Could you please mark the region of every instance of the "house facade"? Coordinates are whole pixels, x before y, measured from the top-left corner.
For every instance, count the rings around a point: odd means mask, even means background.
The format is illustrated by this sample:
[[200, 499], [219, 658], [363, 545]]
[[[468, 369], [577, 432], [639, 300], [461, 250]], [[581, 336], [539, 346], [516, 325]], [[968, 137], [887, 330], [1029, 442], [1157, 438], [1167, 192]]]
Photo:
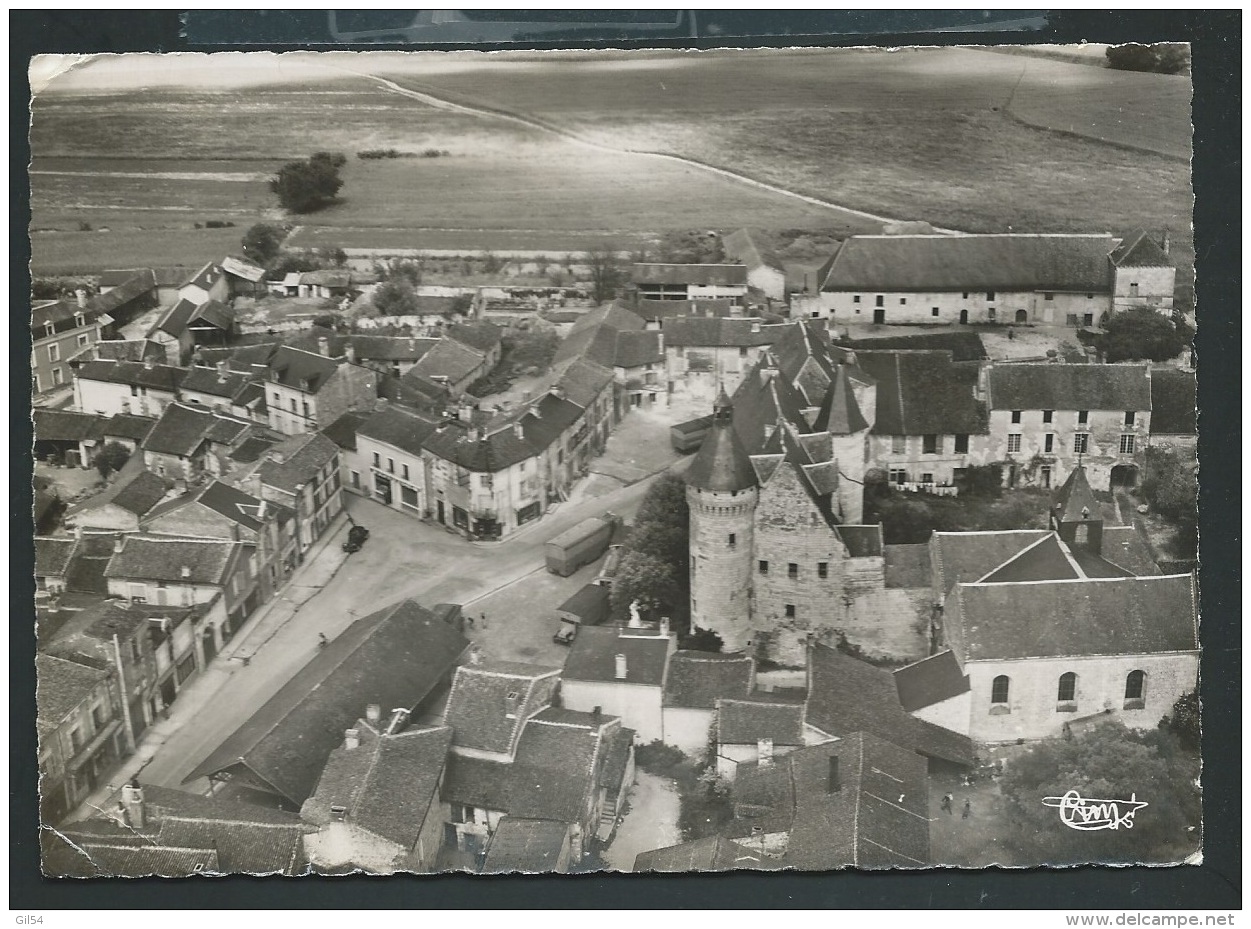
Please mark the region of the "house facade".
[[641, 742], [647, 743], [664, 738], [663, 711], [664, 680], [670, 657], [676, 650], [676, 636], [670, 633], [666, 622], [659, 629], [583, 627], [574, 640], [562, 674], [561, 693], [563, 705], [570, 709], [591, 713], [597, 708], [608, 715], [620, 717], [623, 725], [635, 731]]
[[32, 309], [30, 328], [32, 343], [31, 365], [33, 390], [36, 395], [70, 384], [75, 376], [68, 363], [71, 358], [101, 340], [103, 330], [112, 323], [111, 317], [92, 309], [84, 296], [79, 302], [57, 301], [37, 305]]
[[106, 416], [121, 414], [134, 414], [144, 416], [160, 416], [166, 407], [178, 399], [180, 384], [185, 373], [183, 369], [170, 365], [157, 364], [151, 360], [136, 362], [95, 360], [83, 363], [74, 374], [74, 402], [77, 409], [83, 412]]
[[711, 402], [721, 388], [732, 394], [760, 356], [762, 350], [782, 334], [784, 327], [765, 325], [758, 319], [690, 315], [669, 317], [663, 321], [663, 327], [666, 383], [669, 391]]
[[377, 397], [378, 373], [370, 368], [329, 357], [329, 342], [323, 338], [321, 347], [324, 352], [313, 353], [282, 345], [269, 361], [266, 388], [266, 400], [270, 427], [283, 434], [290, 435], [315, 431], [328, 426], [346, 412], [372, 409]]
[[739, 264], [691, 264], [635, 263], [631, 271], [631, 280], [641, 299], [652, 300], [687, 300], [726, 299], [737, 305], [742, 305], [746, 297], [748, 283], [746, 266]]

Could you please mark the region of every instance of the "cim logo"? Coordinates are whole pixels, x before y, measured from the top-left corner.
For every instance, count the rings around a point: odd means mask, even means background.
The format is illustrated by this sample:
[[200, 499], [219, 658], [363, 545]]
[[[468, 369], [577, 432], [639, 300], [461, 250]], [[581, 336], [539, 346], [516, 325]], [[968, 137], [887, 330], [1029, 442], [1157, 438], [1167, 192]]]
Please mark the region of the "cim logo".
[[1090, 798], [1083, 798], [1077, 790], [1069, 790], [1062, 796], [1043, 797], [1042, 804], [1059, 809], [1060, 820], [1070, 828], [1082, 831], [1129, 829], [1133, 828], [1135, 814], [1149, 803], [1137, 800], [1134, 792], [1128, 800], [1110, 800]]

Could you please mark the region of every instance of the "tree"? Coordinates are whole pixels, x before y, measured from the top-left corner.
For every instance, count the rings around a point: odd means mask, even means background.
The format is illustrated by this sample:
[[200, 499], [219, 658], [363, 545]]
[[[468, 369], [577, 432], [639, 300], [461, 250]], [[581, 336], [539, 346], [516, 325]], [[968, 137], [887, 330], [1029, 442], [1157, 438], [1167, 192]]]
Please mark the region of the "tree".
[[675, 231], [667, 233], [662, 237], [659, 248], [659, 261], [669, 263], [718, 263], [724, 261], [725, 257], [720, 236], [713, 232], [687, 231]]
[[419, 305], [416, 293], [407, 281], [401, 279], [384, 282], [375, 289], [372, 298], [373, 307], [382, 315], [397, 316], [419, 315]]
[[1184, 749], [1198, 752], [1201, 741], [1201, 707], [1197, 691], [1191, 691], [1182, 695], [1174, 704], [1171, 713], [1163, 718], [1160, 725], [1175, 735]]
[[641, 503], [625, 547], [625, 552], [612, 590], [611, 599], [614, 615], [625, 617], [631, 602], [638, 599], [642, 608], [669, 616], [680, 627], [685, 621], [689, 605], [689, 519], [683, 479], [679, 475], [665, 474], [653, 483]]
[[590, 270], [592, 287], [592, 298], [596, 304], [601, 304], [614, 298], [625, 276], [615, 251], [607, 246], [598, 246], [587, 252], [586, 262]]
[[96, 456], [94, 463], [102, 478], [107, 480], [110, 473], [120, 471], [130, 458], [130, 450], [122, 444], [115, 442], [109, 442], [103, 446]]
[[1186, 347], [1184, 337], [1173, 320], [1148, 307], [1138, 306], [1113, 314], [1103, 322], [1103, 333], [1096, 343], [1108, 363], [1130, 360], [1166, 361], [1177, 357]]
[[396, 281], [401, 280], [405, 281], [413, 287], [417, 287], [421, 285], [423, 277], [421, 262], [409, 260], [397, 260], [388, 267], [381, 270], [381, 275], [385, 280]]
[[962, 475], [955, 480], [961, 494], [994, 498], [999, 498], [1002, 493], [1002, 464], [990, 464], [983, 466], [970, 466], [964, 469]]
[[[1175, 735], [1165, 730], [1130, 730], [1117, 721], [1106, 720], [1076, 734], [1042, 740], [1010, 763], [999, 785], [1007, 804], [1007, 814], [1022, 829], [1018, 841], [1023, 858], [1052, 864], [1176, 861], [1200, 847], [1201, 796], [1196, 783], [1200, 768], [1197, 755], [1185, 751]], [[1086, 799], [1129, 800], [1131, 795], [1149, 804], [1136, 813], [1132, 828], [1080, 831], [1063, 826], [1058, 808], [1043, 804], [1043, 797], [1061, 797], [1073, 789]]]
[[1175, 520], [1196, 520], [1198, 486], [1194, 468], [1182, 459], [1175, 450], [1164, 447], [1149, 447], [1146, 452], [1145, 467], [1146, 473], [1140, 488], [1142, 497], [1160, 514]]
[[339, 171], [346, 161], [344, 155], [318, 152], [305, 161], [290, 162], [284, 165], [269, 183], [271, 191], [277, 194], [282, 207], [294, 213], [306, 213], [315, 211], [333, 202], [342, 186]]
[[286, 236], [286, 230], [281, 226], [263, 223], [257, 223], [250, 227], [242, 238], [242, 246], [245, 257], [267, 268], [280, 254], [282, 244]]
[[610, 597], [613, 613], [619, 617], [627, 614], [631, 604], [637, 601], [641, 611], [655, 615], [674, 608], [681, 600], [681, 586], [673, 564], [645, 551], [633, 550], [626, 553], [622, 559], [614, 579]]

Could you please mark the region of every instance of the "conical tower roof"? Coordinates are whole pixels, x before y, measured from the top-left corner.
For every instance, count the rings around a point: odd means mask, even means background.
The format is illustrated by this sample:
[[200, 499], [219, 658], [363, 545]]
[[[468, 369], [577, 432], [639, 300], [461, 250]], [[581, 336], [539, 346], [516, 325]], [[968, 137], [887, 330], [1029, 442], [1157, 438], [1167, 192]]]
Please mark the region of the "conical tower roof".
[[868, 428], [868, 424], [861, 412], [849, 382], [845, 367], [839, 364], [835, 369], [831, 385], [826, 394], [814, 425], [817, 430], [837, 434], [852, 434]]
[[1057, 524], [1101, 518], [1101, 509], [1086, 478], [1084, 467], [1078, 466], [1072, 472], [1053, 498], [1051, 512], [1053, 518]]
[[686, 483], [699, 489], [716, 492], [738, 492], [758, 485], [755, 470], [733, 426], [733, 405], [722, 387], [714, 404], [713, 424], [686, 474]]

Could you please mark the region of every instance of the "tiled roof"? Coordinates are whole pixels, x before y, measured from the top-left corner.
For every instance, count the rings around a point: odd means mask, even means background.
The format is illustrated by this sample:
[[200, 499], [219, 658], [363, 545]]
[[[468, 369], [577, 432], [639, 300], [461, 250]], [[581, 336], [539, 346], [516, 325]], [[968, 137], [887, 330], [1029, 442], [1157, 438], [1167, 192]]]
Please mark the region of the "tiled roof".
[[248, 374], [226, 370], [219, 373], [215, 367], [193, 366], [188, 369], [181, 386], [184, 391], [192, 391], [232, 399], [240, 394], [252, 381]]
[[1085, 520], [1093, 516], [1098, 519], [1102, 509], [1089, 484], [1084, 467], [1078, 466], [1072, 470], [1066, 480], [1053, 494], [1050, 513], [1059, 522], [1073, 522]]
[[107, 293], [96, 295], [90, 299], [89, 304], [97, 312], [107, 314], [112, 313], [122, 306], [148, 294], [155, 290], [156, 284], [155, 278], [151, 271], [141, 269], [127, 280], [114, 287]]
[[482, 873], [505, 873], [516, 872], [533, 873], [555, 871], [569, 836], [570, 824], [559, 822], [505, 816], [499, 822], [487, 848], [485, 859], [481, 868]]
[[652, 322], [680, 316], [703, 316], [726, 317], [732, 316], [741, 311], [730, 298], [677, 300], [660, 300], [635, 297], [622, 305], [647, 321]]
[[69, 331], [77, 327], [75, 321], [80, 314], [84, 317], [85, 324], [90, 325], [95, 323], [98, 313], [89, 308], [80, 307], [75, 301], [58, 300], [34, 306], [31, 311], [31, 331], [33, 339], [39, 339], [45, 337], [45, 328], [48, 323], [53, 324], [55, 332]]
[[1105, 525], [1102, 536], [1101, 554], [1103, 558], [1137, 576], [1158, 575], [1160, 572], [1148, 545], [1135, 526], [1125, 526], [1121, 527]]
[[922, 660], [895, 670], [893, 674], [900, 705], [910, 713], [970, 691], [969, 679], [962, 671], [954, 653], [948, 649]]
[[423, 449], [423, 440], [438, 427], [436, 422], [409, 411], [392, 406], [388, 407], [372, 414], [357, 426], [356, 435], [363, 438], [368, 438], [391, 446], [414, 455], [420, 455]]
[[961, 643], [965, 661], [982, 660], [1105, 655], [1132, 655], [1196, 650], [1198, 646], [1196, 598], [1191, 575], [1173, 575], [1087, 580], [1037, 582], [1026, 585], [960, 584], [945, 613], [945, 623], [957, 626], [955, 641]]
[[526, 439], [534, 448], [541, 449], [548, 448], [584, 416], [585, 410], [570, 400], [558, 397], [549, 392], [529, 404], [519, 418], [513, 417], [513, 421], [520, 421]]
[[1047, 530], [1010, 530], [1005, 531], [955, 532], [934, 532], [929, 543], [936, 590], [941, 595], [947, 595], [956, 583], [971, 583], [1005, 562], [1024, 549], [1047, 535]]
[[186, 299], [179, 299], [165, 314], [154, 327], [153, 332], [158, 331], [163, 332], [175, 338], [179, 338], [187, 331], [188, 327], [198, 308], [196, 304]]
[[261, 531], [264, 525], [261, 515], [264, 509], [274, 507], [273, 503], [266, 503], [219, 480], [214, 480], [199, 494], [198, 503], [252, 531]]
[[313, 352], [305, 351], [284, 345], [276, 350], [269, 362], [269, 377], [271, 381], [310, 393], [316, 394], [338, 370], [340, 362]]
[[[290, 436], [272, 447], [268, 453], [270, 457], [261, 464], [258, 470], [262, 483], [290, 493], [296, 493], [301, 486], [309, 482], [325, 466], [338, 458], [339, 447], [320, 433]], [[272, 459], [276, 455], [282, 456], [282, 462]]]
[[616, 656], [620, 654], [626, 657], [626, 683], [660, 687], [664, 680], [670, 640], [645, 629], [599, 627], [584, 627], [577, 633], [564, 666], [563, 677], [568, 680], [607, 682], [616, 681]]
[[207, 290], [215, 283], [222, 273], [220, 266], [212, 262], [205, 264], [184, 286], [196, 286]]
[[613, 367], [630, 368], [643, 366], [649, 364], [658, 364], [664, 362], [664, 354], [661, 348], [661, 333], [653, 331], [621, 331], [616, 334], [613, 359]]
[[992, 366], [989, 373], [989, 405], [994, 410], [1060, 410], [1145, 411], [1151, 409], [1151, 377], [1149, 364], [1000, 363]]
[[243, 463], [250, 463], [258, 461], [263, 454], [277, 444], [278, 440], [267, 436], [253, 436], [246, 439], [236, 448], [231, 451], [229, 455], [230, 459]]
[[299, 275], [299, 284], [306, 285], [322, 286], [334, 288], [348, 288], [352, 282], [352, 275], [349, 271], [343, 270], [323, 269], [312, 271], [304, 272]]
[[1032, 291], [1109, 292], [1111, 281], [1109, 258], [1116, 242], [1108, 235], [1042, 235], [994, 234], [951, 236], [936, 235], [852, 236], [845, 240], [834, 259], [822, 289], [828, 291], [934, 292], [939, 291]]
[[978, 374], [977, 365], [953, 363], [950, 353], [929, 351], [883, 352], [857, 350], [856, 357], [858, 365], [877, 381], [876, 418], [872, 431], [879, 435], [966, 434], [985, 434], [988, 430], [988, 418], [985, 404], [974, 397]]
[[221, 262], [222, 271], [253, 283], [258, 283], [264, 278], [265, 272], [264, 268], [252, 264], [246, 261], [233, 257], [227, 257]]
[[804, 708], [801, 702], [775, 702], [766, 694], [757, 694], [748, 699], [721, 699], [717, 705], [717, 741], [721, 744], [755, 744], [762, 739], [771, 739], [775, 746], [798, 746], [804, 744]]
[[686, 484], [699, 489], [716, 492], [736, 492], [757, 486], [757, 476], [747, 452], [732, 422], [733, 410], [722, 391], [717, 403], [713, 422], [685, 476]]
[[1197, 433], [1197, 384], [1195, 373], [1177, 369], [1155, 369], [1151, 377], [1151, 434], [1156, 435], [1183, 435], [1192, 436]]
[[788, 327], [779, 325], [763, 325], [759, 319], [688, 316], [674, 316], [664, 320], [662, 326], [666, 347], [756, 347], [771, 344], [781, 337]]
[[312, 794], [327, 757], [367, 706], [414, 708], [431, 694], [465, 652], [469, 642], [450, 625], [441, 621], [410, 599], [358, 620], [323, 649], [187, 777], [188, 781], [242, 764], [294, 803], [302, 803]]
[[746, 656], [690, 651], [678, 651], [671, 658], [664, 689], [663, 702], [664, 706], [713, 709], [721, 698], [746, 698], [751, 691], [754, 674], [754, 662]]
[[150, 512], [167, 494], [170, 486], [166, 480], [146, 470], [142, 470], [133, 479], [119, 486], [118, 491], [109, 502], [139, 516], [143, 516]]
[[96, 687], [110, 676], [106, 672], [64, 659], [42, 654], [36, 656], [37, 713], [39, 719], [50, 725], [59, 725], [64, 718], [90, 696]]
[[484, 363], [484, 354], [453, 340], [443, 339], [422, 356], [406, 374], [414, 372], [423, 377], [431, 379], [446, 379], [452, 383], [456, 383], [469, 375]]
[[746, 286], [746, 275], [747, 269], [744, 265], [728, 264], [689, 264], [635, 263], [632, 268], [631, 279], [635, 284], [693, 285], [712, 286]]
[[83, 351], [88, 351], [94, 359], [142, 362], [146, 358], [160, 359], [165, 357], [165, 352], [159, 345], [145, 338], [125, 340], [121, 339], [102, 340], [91, 344]]
[[37, 577], [63, 577], [67, 570], [76, 545], [76, 540], [72, 538], [35, 537], [35, 573]]
[[[598, 775], [598, 786], [607, 789], [611, 794], [615, 794], [625, 785], [624, 781], [637, 733], [634, 729], [618, 726], [609, 729], [604, 739]], [[551, 711], [545, 711], [544, 716]]]
[[683, 873], [688, 872], [721, 871], [762, 867], [768, 860], [759, 852], [720, 836], [715, 836], [641, 853], [636, 857], [633, 872]]
[[613, 373], [605, 367], [582, 359], [575, 359], [564, 368], [554, 385], [563, 392], [567, 399], [584, 408], [590, 405], [613, 381]]
[[[813, 425], [817, 431], [840, 435], [849, 435], [869, 428], [855, 397], [845, 368], [841, 365], [836, 368], [831, 385], [826, 394]], [[879, 382], [879, 397], [881, 393], [881, 386]]]
[[78, 368], [75, 376], [80, 380], [91, 380], [117, 384], [142, 386], [171, 393], [175, 392], [185, 373], [183, 369], [173, 366], [142, 362], [134, 362], [96, 360], [87, 362]]
[[35, 441], [77, 442], [85, 439], [94, 438], [100, 418], [92, 414], [67, 411], [35, 408], [33, 413]]
[[132, 579], [219, 586], [226, 582], [229, 570], [235, 563], [243, 547], [243, 543], [233, 541], [128, 535], [123, 537], [122, 549], [114, 554], [105, 571], [105, 578]]
[[596, 765], [607, 717], [591, 723], [589, 714], [583, 714], [587, 719], [588, 725], [578, 726], [565, 721], [554, 723], [535, 718], [527, 722], [517, 747], [516, 760], [512, 766], [508, 813], [522, 817], [579, 823], [585, 819], [589, 798], [597, 788]]
[[954, 362], [980, 361], [988, 358], [980, 334], [970, 331], [936, 331], [909, 335], [873, 336], [857, 339], [838, 339], [836, 345], [856, 351], [949, 351]]
[[972, 764], [973, 746], [967, 737], [922, 725], [922, 721], [909, 715], [901, 705], [893, 673], [821, 645], [814, 645], [809, 652], [809, 694], [805, 717], [806, 723], [831, 736], [844, 737], [857, 732], [871, 733], [912, 751], [960, 764]]
[[1120, 243], [1111, 254], [1111, 261], [1119, 267], [1173, 268], [1173, 263], [1157, 242], [1144, 231], [1138, 230]]
[[234, 326], [235, 312], [233, 308], [215, 300], [210, 300], [199, 306], [189, 321], [189, 328], [196, 329], [203, 329], [207, 326], [221, 330], [230, 330]]
[[123, 438], [130, 439], [141, 444], [146, 438], [155, 424], [156, 418], [123, 413], [112, 416], [98, 424], [96, 432], [102, 438]]
[[479, 473], [494, 473], [540, 454], [543, 450], [536, 447], [523, 436], [519, 438], [511, 427], [482, 435], [479, 431], [454, 424], [437, 429], [426, 437], [424, 447], [434, 455], [468, 470]]
[[145, 439], [143, 446], [145, 451], [186, 457], [191, 455], [206, 441], [209, 430], [215, 425], [217, 418], [213, 412], [205, 408], [176, 402], [168, 405]]
[[342, 449], [352, 451], [356, 450], [356, 435], [361, 425], [372, 417], [373, 413], [349, 411], [341, 416], [325, 428], [321, 430], [321, 434], [327, 437]]
[[489, 353], [500, 345], [502, 334], [500, 328], [490, 323], [480, 323], [470, 324], [454, 323], [443, 328], [443, 335], [480, 352]]
[[444, 722], [455, 730], [453, 744], [458, 747], [498, 753], [511, 753], [526, 718], [550, 702], [551, 691], [560, 674], [559, 669], [515, 662], [487, 662], [457, 668], [444, 716]]
[[43, 873], [56, 877], [92, 878], [137, 877], [180, 878], [199, 873], [222, 873], [217, 851], [211, 848], [184, 848], [155, 844], [123, 844], [126, 840], [123, 835], [109, 840], [83, 836], [80, 831], [70, 828], [49, 837], [45, 843], [42, 865]]

